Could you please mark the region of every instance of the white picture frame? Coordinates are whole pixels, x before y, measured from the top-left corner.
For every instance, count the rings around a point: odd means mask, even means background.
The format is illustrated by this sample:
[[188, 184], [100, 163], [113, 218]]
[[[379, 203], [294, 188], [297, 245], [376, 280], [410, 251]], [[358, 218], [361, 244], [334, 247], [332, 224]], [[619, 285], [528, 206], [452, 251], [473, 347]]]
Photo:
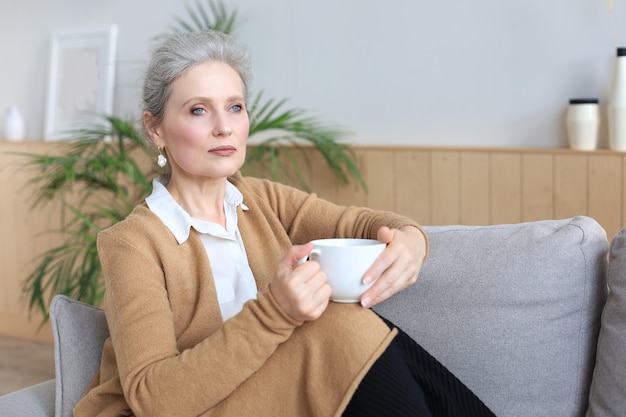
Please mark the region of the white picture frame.
[[44, 136], [46, 141], [65, 140], [69, 139], [71, 130], [79, 128], [85, 124], [100, 121], [102, 114], [111, 114], [113, 110], [113, 101], [117, 39], [117, 25], [55, 31], [51, 38]]

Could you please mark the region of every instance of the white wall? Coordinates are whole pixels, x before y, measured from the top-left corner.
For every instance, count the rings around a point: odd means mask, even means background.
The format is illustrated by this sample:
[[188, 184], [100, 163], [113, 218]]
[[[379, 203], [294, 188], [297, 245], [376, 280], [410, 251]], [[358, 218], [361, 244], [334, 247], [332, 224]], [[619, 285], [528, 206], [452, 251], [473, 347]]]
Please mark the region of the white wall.
[[[617, 45], [626, 45], [626, 5], [616, 0], [614, 14], [620, 32], [615, 36], [605, 0], [390, 0], [383, 2], [368, 0], [225, 0], [239, 10], [240, 19], [235, 35], [252, 49], [255, 72], [253, 90], [263, 89], [270, 97], [289, 97], [291, 105], [309, 109], [311, 113], [354, 132], [351, 141], [364, 144], [495, 146], [565, 146], [564, 111], [570, 97], [598, 97], [605, 105]], [[1, 57], [0, 110], [17, 103], [27, 119], [27, 136], [33, 140], [43, 137], [49, 41], [52, 30], [78, 28], [88, 25], [115, 23], [119, 26], [115, 100], [115, 115], [138, 116], [138, 87], [153, 36], [165, 32], [175, 16], [186, 16], [185, 2], [168, 0], [0, 0], [0, 45]]]

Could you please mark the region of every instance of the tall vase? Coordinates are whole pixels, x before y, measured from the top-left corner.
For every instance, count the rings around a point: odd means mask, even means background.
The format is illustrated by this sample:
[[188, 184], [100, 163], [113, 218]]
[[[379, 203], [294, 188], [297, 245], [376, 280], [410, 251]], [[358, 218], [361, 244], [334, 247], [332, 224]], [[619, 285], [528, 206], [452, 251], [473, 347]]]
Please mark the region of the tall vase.
[[607, 114], [609, 138], [609, 148], [618, 151], [626, 151], [626, 47], [620, 47], [617, 50], [613, 79], [607, 109]]
[[24, 121], [20, 112], [17, 106], [10, 106], [6, 111], [4, 122], [4, 138], [9, 141], [19, 141], [24, 139], [25, 133], [25, 126]]

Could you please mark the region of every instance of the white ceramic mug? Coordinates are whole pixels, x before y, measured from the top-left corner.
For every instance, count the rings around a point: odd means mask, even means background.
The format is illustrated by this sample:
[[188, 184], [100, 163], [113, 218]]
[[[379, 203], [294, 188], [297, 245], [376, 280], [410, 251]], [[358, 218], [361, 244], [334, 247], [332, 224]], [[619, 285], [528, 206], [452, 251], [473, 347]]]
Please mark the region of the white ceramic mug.
[[385, 243], [372, 239], [340, 238], [333, 238], [329, 239], [321, 239], [312, 241], [314, 248], [307, 259], [317, 262], [328, 277], [328, 282], [332, 290], [331, 301], [346, 303], [358, 302], [360, 297], [373, 283], [363, 284], [363, 276], [386, 247]]

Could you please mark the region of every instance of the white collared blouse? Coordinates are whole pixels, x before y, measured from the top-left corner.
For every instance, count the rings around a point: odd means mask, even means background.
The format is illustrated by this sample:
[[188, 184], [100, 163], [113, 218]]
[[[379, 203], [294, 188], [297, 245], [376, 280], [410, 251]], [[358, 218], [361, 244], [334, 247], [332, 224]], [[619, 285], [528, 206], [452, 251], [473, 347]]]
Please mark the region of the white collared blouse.
[[241, 206], [244, 211], [248, 209], [243, 203], [243, 197], [240, 191], [231, 183], [227, 181], [225, 192], [224, 207], [226, 218], [226, 230], [219, 224], [191, 217], [173, 198], [163, 183], [158, 178], [153, 181], [153, 191], [146, 199], [147, 206], [156, 214], [172, 233], [180, 245], [188, 239], [191, 226], [199, 232], [212, 268], [216, 290], [222, 316], [224, 321], [238, 313], [242, 308], [245, 302], [256, 297], [257, 289], [256, 283], [250, 267], [241, 235], [237, 223], [237, 207]]

